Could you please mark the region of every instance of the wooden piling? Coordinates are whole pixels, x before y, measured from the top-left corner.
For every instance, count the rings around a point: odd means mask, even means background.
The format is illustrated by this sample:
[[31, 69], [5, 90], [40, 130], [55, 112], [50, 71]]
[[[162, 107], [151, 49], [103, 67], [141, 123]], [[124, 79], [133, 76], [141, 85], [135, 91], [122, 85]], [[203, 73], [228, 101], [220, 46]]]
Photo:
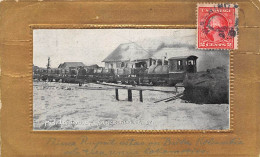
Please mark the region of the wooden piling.
[[143, 99], [142, 90], [140, 90], [139, 93], [140, 98], [140, 102], [143, 102]]
[[128, 101], [132, 101], [132, 90], [130, 89], [128, 89]]
[[119, 89], [115, 88], [116, 100], [119, 100], [119, 95], [118, 90]]

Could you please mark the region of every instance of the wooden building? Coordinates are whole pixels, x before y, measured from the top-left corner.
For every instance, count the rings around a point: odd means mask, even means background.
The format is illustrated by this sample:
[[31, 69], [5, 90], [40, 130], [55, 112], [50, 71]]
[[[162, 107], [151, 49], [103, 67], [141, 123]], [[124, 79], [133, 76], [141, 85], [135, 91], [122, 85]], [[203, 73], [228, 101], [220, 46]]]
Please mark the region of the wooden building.
[[78, 68], [80, 67], [84, 67], [85, 65], [81, 62], [65, 62], [61, 64], [58, 66], [58, 69], [61, 69], [61, 73], [64, 74], [71, 74], [76, 75], [77, 73]]
[[103, 62], [105, 62], [105, 68], [108, 69], [114, 69], [112, 70], [116, 73], [114, 74], [118, 74], [122, 73], [123, 70], [132, 69], [143, 68], [147, 68], [153, 64], [152, 60], [150, 57], [151, 53], [147, 51], [143, 48], [137, 44], [133, 42], [129, 43], [121, 44], [119, 46], [104, 59]]

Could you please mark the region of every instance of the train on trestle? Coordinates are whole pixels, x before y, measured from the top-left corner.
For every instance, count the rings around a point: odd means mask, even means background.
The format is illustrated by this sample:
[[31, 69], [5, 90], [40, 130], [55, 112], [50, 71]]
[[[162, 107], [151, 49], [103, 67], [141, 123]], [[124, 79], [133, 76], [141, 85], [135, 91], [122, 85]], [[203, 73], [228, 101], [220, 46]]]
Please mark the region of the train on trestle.
[[142, 85], [165, 86], [174, 86], [178, 83], [183, 82], [184, 78], [197, 72], [197, 61], [198, 57], [193, 55], [189, 55], [191, 56], [173, 57], [168, 59], [167, 62], [162, 63], [162, 62], [153, 63], [149, 68], [144, 67], [136, 68], [109, 69], [102, 67], [93, 68], [81, 67], [67, 71], [63, 69], [56, 69], [38, 70], [34, 71], [33, 79], [52, 82], [54, 81], [58, 82], [71, 83], [77, 83], [81, 86], [82, 84], [91, 82], [96, 83], [102, 82], [111, 83], [118, 83], [134, 85]]

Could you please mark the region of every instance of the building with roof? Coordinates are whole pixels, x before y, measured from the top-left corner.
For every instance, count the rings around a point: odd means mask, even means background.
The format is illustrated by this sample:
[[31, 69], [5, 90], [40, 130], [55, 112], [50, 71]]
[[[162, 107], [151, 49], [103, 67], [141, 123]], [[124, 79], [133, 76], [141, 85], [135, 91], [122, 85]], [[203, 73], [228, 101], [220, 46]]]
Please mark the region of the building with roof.
[[77, 68], [82, 66], [82, 67], [86, 66], [81, 62], [65, 62], [63, 63], [58, 66], [58, 68], [68, 70], [72, 68]]
[[76, 75], [78, 71], [78, 70], [80, 67], [84, 67], [86, 65], [81, 62], [65, 62], [61, 64], [58, 66], [58, 69], [60, 69], [62, 74], [66, 74], [71, 73], [69, 74], [74, 74]]
[[[105, 68], [108, 69], [116, 69], [114, 70], [125, 68], [135, 68], [144, 67], [148, 68], [153, 65], [168, 65], [169, 61], [174, 59], [174, 57], [189, 56], [193, 55], [198, 57], [197, 66], [197, 71], [206, 71], [204, 70], [215, 68], [219, 66], [229, 65], [229, 55], [228, 51], [215, 50], [214, 52], [195, 49], [195, 47], [191, 45], [177, 45], [179, 44], [174, 45], [158, 44], [158, 48], [149, 49], [145, 49], [140, 45], [136, 43], [133, 42], [129, 43], [121, 44], [102, 61], [105, 62]], [[175, 62], [181, 64], [182, 61], [184, 65], [184, 62], [181, 58], [179, 62], [178, 60]], [[178, 67], [182, 67], [181, 65]], [[185, 63], [186, 65], [186, 60]]]
[[150, 59], [150, 52], [146, 50], [139, 45], [133, 42], [129, 43], [121, 44], [119, 46], [104, 59], [103, 62], [105, 62], [105, 68], [110, 69], [130, 68], [134, 68], [149, 67], [152, 63], [152, 61]]
[[85, 65], [84, 68], [89, 69], [98, 69], [100, 67], [96, 64], [91, 64], [93, 65]]

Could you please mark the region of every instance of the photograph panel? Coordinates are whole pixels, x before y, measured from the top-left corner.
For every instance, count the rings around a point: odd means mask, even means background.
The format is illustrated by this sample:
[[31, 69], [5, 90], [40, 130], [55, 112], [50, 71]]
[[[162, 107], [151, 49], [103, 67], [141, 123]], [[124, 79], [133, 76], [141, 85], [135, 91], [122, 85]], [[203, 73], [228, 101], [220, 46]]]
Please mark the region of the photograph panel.
[[33, 29], [33, 130], [228, 130], [230, 126], [229, 83], [229, 69], [230, 53], [226, 50], [196, 50], [196, 29], [191, 29]]

